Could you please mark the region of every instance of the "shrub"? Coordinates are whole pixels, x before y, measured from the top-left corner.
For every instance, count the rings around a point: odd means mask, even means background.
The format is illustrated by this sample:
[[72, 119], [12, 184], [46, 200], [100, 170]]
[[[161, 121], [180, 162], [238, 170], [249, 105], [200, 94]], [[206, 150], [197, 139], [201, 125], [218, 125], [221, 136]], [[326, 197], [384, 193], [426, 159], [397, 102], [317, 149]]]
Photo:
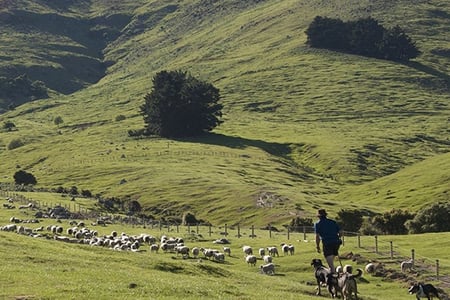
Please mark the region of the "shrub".
[[389, 212], [386, 212], [380, 215], [375, 216], [372, 222], [373, 225], [385, 234], [406, 234], [408, 231], [405, 224], [405, 222], [414, 218], [414, 214], [410, 213], [406, 210], [404, 211], [400, 209], [393, 209]]
[[357, 210], [347, 210], [341, 209], [337, 214], [336, 220], [343, 230], [353, 232], [358, 232], [363, 222], [363, 214], [361, 211]]
[[415, 216], [415, 217], [407, 222], [406, 225], [410, 233], [442, 232], [450, 231], [450, 203], [439, 202], [430, 206], [425, 207], [420, 210]]
[[8, 150], [12, 150], [20, 147], [24, 145], [24, 144], [21, 139], [15, 139], [11, 140], [11, 141], [8, 146]]
[[37, 181], [34, 175], [23, 170], [19, 170], [13, 175], [16, 184], [33, 185], [37, 183]]

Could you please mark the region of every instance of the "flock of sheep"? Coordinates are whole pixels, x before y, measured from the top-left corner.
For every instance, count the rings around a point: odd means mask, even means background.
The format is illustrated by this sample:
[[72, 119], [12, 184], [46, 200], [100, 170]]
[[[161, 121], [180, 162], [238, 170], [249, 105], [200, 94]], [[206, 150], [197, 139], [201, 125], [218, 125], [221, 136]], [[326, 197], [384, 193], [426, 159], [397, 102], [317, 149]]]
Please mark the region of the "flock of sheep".
[[[69, 222], [69, 227], [64, 230], [63, 226], [59, 224], [32, 228], [26, 226], [27, 223], [39, 223], [39, 220], [23, 220], [12, 216], [9, 221], [12, 223], [0, 227], [1, 231], [13, 232], [36, 238], [46, 238], [69, 243], [82, 244], [101, 247], [119, 251], [132, 251], [137, 252], [142, 250], [142, 247], [147, 247], [151, 253], [157, 253], [161, 251], [165, 253], [174, 253], [178, 256], [185, 258], [205, 259], [221, 263], [225, 262], [226, 256], [231, 256], [231, 247], [224, 245], [220, 248], [189, 247], [185, 243], [182, 237], [169, 237], [163, 234], [159, 239], [149, 234], [144, 233], [137, 235], [129, 235], [124, 232], [120, 233], [113, 231], [109, 234], [105, 235], [100, 235], [97, 230], [88, 228], [84, 222], [73, 221]], [[270, 246], [258, 249], [256, 254], [251, 246], [243, 246], [242, 249], [245, 262], [250, 266], [256, 266], [258, 259], [264, 262], [260, 267], [260, 272], [264, 274], [271, 275], [275, 275], [275, 265], [273, 262], [273, 257], [279, 257], [279, 252], [277, 246]], [[285, 255], [294, 255], [295, 250], [293, 244], [280, 244], [281, 252]], [[214, 244], [229, 244], [227, 239], [214, 240]]]

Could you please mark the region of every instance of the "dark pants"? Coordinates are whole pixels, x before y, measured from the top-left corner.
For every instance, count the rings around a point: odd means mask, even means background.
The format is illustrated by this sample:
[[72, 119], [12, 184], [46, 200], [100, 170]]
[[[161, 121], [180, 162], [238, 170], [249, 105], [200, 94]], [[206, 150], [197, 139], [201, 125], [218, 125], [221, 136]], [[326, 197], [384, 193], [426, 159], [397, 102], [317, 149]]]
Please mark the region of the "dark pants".
[[330, 244], [326, 245], [323, 245], [323, 251], [324, 257], [330, 256], [331, 255], [338, 256], [338, 252], [340, 245], [341, 244]]

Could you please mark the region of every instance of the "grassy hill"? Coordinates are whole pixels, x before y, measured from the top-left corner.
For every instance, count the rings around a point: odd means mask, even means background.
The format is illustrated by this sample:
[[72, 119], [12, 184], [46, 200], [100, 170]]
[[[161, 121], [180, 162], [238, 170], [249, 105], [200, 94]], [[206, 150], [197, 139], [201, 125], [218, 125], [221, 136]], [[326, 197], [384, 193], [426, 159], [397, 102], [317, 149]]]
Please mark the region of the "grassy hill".
[[[323, 206], [335, 212], [342, 208], [366, 208], [377, 213], [394, 208], [418, 208], [442, 200], [449, 200], [450, 164], [449, 118], [450, 82], [448, 73], [450, 52], [447, 35], [450, 28], [450, 9], [444, 0], [420, 1], [298, 1], [100, 1], [25, 1], [3, 1], [0, 7], [1, 36], [0, 41], [0, 76], [15, 77], [25, 72], [31, 80], [41, 80], [50, 90], [50, 99], [34, 101], [0, 115], [0, 123], [12, 121], [18, 130], [0, 132], [0, 182], [12, 182], [14, 173], [21, 168], [34, 173], [41, 188], [77, 187], [105, 197], [117, 197], [139, 201], [146, 212], [156, 217], [179, 216], [186, 211], [191, 211], [199, 218], [215, 223], [268, 224], [287, 224], [294, 216], [312, 217], [317, 207]], [[175, 140], [129, 138], [126, 131], [142, 128], [144, 124], [139, 112], [145, 94], [151, 90], [151, 78], [158, 71], [183, 69], [219, 88], [224, 106], [224, 123], [211, 134], [198, 138]], [[403, 64], [308, 48], [305, 44], [305, 29], [316, 15], [350, 20], [371, 15], [387, 27], [399, 25], [415, 40], [423, 54], [411, 63]], [[14, 149], [8, 147], [14, 139], [25, 145]], [[55, 126], [54, 119], [61, 116], [63, 123]]]

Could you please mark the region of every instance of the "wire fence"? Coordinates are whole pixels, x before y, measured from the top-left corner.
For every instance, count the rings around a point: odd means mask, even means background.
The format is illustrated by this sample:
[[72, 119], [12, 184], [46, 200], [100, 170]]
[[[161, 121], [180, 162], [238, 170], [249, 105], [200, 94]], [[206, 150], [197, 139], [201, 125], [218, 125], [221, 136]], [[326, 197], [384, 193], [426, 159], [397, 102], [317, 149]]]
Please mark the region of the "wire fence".
[[[30, 208], [30, 206], [37, 210], [49, 211], [58, 207], [70, 212], [70, 217], [78, 219], [92, 219], [96, 221], [105, 221], [115, 224], [124, 224], [134, 226], [140, 226], [154, 230], [158, 230], [163, 233], [182, 234], [195, 234], [199, 236], [214, 238], [249, 238], [253, 239], [264, 238], [273, 238], [282, 239], [287, 242], [292, 241], [304, 241], [306, 242], [315, 240], [314, 227], [310, 226], [285, 227], [283, 230], [279, 230], [269, 224], [263, 228], [258, 228], [254, 226], [228, 225], [216, 226], [201, 224], [182, 224], [166, 222], [158, 220], [115, 214], [107, 214], [94, 211], [89, 207], [78, 203], [71, 203], [67, 200], [59, 203], [42, 201], [30, 199], [19, 193], [0, 190], [0, 196], [16, 204], [20, 204], [19, 208]], [[405, 249], [398, 246], [395, 242], [395, 236], [362, 235], [357, 232], [352, 232], [344, 231], [343, 239], [343, 248], [354, 249], [363, 249], [374, 254], [380, 260], [402, 261], [411, 260], [413, 266], [420, 266], [434, 271], [434, 278], [432, 279], [450, 284], [449, 276], [445, 274], [441, 274], [441, 264], [440, 259], [427, 257], [416, 253], [415, 249]]]

